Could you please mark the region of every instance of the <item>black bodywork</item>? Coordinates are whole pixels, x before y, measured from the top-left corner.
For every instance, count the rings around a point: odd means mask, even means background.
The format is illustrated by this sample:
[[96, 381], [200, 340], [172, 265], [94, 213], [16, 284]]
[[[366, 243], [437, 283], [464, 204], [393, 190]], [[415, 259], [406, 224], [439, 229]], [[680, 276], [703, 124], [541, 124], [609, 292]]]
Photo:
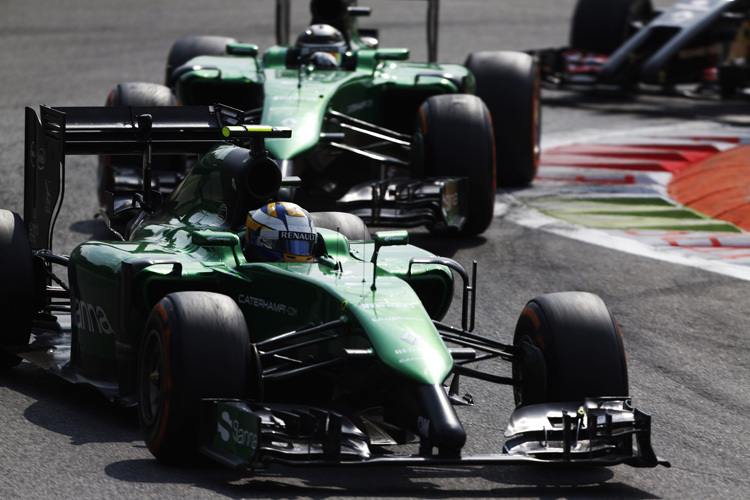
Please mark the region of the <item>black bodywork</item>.
[[[530, 51], [539, 57], [543, 84], [548, 88], [557, 88], [623, 93], [654, 93], [706, 98], [747, 96], [750, 85], [750, 2], [746, 0], [682, 0], [663, 10], [654, 10], [650, 1], [639, 2], [640, 11], [619, 20], [629, 25], [625, 32], [632, 35], [623, 37], [620, 44], [610, 50], [591, 41], [598, 15], [603, 23], [609, 13], [606, 9], [607, 0], [599, 0], [600, 7], [595, 0], [580, 0], [571, 30], [571, 45], [567, 47]], [[639, 0], [633, 0], [630, 5], [635, 5]]]

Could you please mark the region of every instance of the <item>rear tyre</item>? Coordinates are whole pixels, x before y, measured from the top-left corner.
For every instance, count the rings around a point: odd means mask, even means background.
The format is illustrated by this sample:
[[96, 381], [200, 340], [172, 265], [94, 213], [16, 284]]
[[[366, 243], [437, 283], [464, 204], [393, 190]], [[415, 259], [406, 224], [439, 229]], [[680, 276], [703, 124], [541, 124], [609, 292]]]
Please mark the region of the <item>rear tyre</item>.
[[468, 235], [477, 235], [485, 231], [491, 223], [494, 215], [495, 187], [495, 153], [492, 124], [489, 112], [481, 99], [475, 95], [457, 94], [431, 96], [421, 105], [418, 111], [416, 129], [413, 140], [413, 149], [416, 150], [415, 171], [427, 176], [445, 176], [468, 177], [469, 181], [467, 219], [461, 233]]
[[654, 12], [651, 0], [579, 0], [575, 9], [570, 32], [570, 44], [571, 48], [583, 51], [609, 55], [616, 51], [626, 40], [636, 32], [639, 26], [651, 19]]
[[[11, 346], [25, 345], [29, 343], [34, 312], [33, 259], [25, 226], [19, 214], [6, 210], [0, 210], [0, 315], [3, 319], [3, 326], [0, 332], [0, 344]], [[20, 357], [0, 350], [0, 368], [8, 368], [18, 365], [21, 361]]]
[[234, 38], [218, 36], [193, 36], [179, 39], [174, 43], [168, 55], [165, 76], [165, 84], [169, 87], [174, 87], [178, 75], [175, 75], [175, 70], [197, 56], [218, 56], [226, 54], [226, 44], [238, 42]]
[[541, 132], [540, 76], [537, 65], [532, 57], [526, 53], [507, 51], [484, 51], [470, 54], [465, 62], [465, 66], [471, 71], [476, 81], [476, 95], [484, 101], [490, 112], [493, 124], [495, 145], [498, 153], [496, 178], [499, 186], [507, 187], [527, 185], [532, 181], [538, 170]]
[[199, 415], [201, 399], [209, 397], [242, 399], [247, 396], [250, 352], [248, 329], [243, 315], [234, 301], [227, 296], [206, 292], [179, 292], [169, 294], [159, 301], [149, 316], [140, 348], [137, 377], [140, 427], [146, 444], [151, 452], [159, 461], [169, 464], [188, 463], [197, 460], [199, 444]]
[[625, 397], [629, 395], [628, 375], [624, 348], [616, 320], [602, 299], [595, 295], [583, 292], [562, 292], [540, 296], [530, 301], [519, 317], [514, 336], [514, 344], [520, 351], [519, 360], [513, 364], [513, 376], [522, 383], [513, 390], [517, 407], [549, 402], [582, 401], [587, 397], [612, 396]]
[[361, 218], [353, 214], [341, 212], [332, 212], [312, 212], [310, 215], [314, 223], [316, 228], [323, 228], [339, 232], [351, 241], [359, 241], [371, 239], [368, 227]]
[[[100, 205], [105, 206], [105, 192], [136, 191], [141, 189], [143, 159], [139, 156], [100, 156], [98, 174], [98, 194]], [[104, 106], [177, 106], [176, 98], [170, 89], [162, 85], [142, 82], [119, 83], [110, 93]], [[159, 155], [152, 158], [153, 179], [158, 187], [162, 182], [172, 188], [186, 169], [186, 161], [184, 156], [174, 155]]]

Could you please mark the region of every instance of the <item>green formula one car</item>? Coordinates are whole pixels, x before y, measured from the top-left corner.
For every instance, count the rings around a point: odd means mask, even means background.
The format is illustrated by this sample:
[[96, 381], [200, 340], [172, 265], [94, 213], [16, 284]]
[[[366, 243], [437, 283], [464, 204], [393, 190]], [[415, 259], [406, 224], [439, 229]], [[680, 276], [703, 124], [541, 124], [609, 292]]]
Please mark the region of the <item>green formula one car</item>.
[[[337, 212], [312, 213], [311, 259], [264, 262], [246, 258], [245, 232], [255, 228], [245, 218], [268, 204], [282, 186], [296, 187], [300, 180], [282, 177], [264, 142], [290, 137], [290, 129], [242, 124], [242, 113], [228, 107], [42, 108], [41, 122], [33, 109], [26, 109], [25, 216], [0, 210], [0, 313], [6, 322], [0, 337], [0, 362], [6, 369], [29, 360], [72, 382], [93, 386], [119, 405], [138, 405], [140, 425], [149, 450], [164, 463], [182, 463], [203, 454], [231, 467], [258, 467], [276, 463], [302, 465], [432, 464], [436, 465], [546, 463], [651, 466], [667, 463], [657, 458], [650, 445], [650, 417], [631, 406], [624, 348], [614, 317], [599, 297], [583, 292], [552, 293], [529, 301], [507, 343], [474, 332], [476, 265], [469, 273], [458, 263], [410, 245], [405, 230], [377, 232], [371, 239], [366, 225], [355, 215]], [[145, 190], [111, 202], [105, 215], [113, 234], [110, 241], [86, 240], [65, 257], [51, 250], [52, 227], [61, 205], [65, 157], [78, 154], [129, 154], [142, 156]], [[466, 434], [453, 405], [472, 406], [472, 398], [459, 396], [459, 380], [464, 377], [514, 387], [516, 405], [506, 430], [506, 446], [495, 455], [463, 455]], [[202, 158], [164, 201], [150, 186], [152, 155], [200, 153]], [[454, 272], [462, 278], [461, 325], [451, 326], [442, 322], [454, 296]], [[53, 270], [67, 268], [67, 283]]]
[[[304, 185], [296, 189], [282, 189], [278, 198], [296, 202], [315, 210], [338, 210], [356, 214], [370, 224], [403, 227], [425, 225], [435, 229], [459, 230], [466, 235], [482, 234], [492, 221], [496, 186], [516, 186], [531, 183], [537, 169], [540, 139], [539, 75], [533, 57], [521, 52], [477, 52], [468, 56], [465, 65], [437, 63], [438, 0], [428, 0], [429, 62], [411, 62], [409, 49], [382, 48], [375, 30], [358, 30], [357, 19], [370, 13], [370, 8], [356, 6], [356, 0], [311, 0], [312, 24], [289, 45], [290, 0], [277, 0], [277, 44], [260, 55], [258, 46], [225, 37], [208, 36], [188, 37], [176, 41], [169, 53], [166, 69], [166, 85], [147, 83], [121, 83], [109, 95], [107, 105], [212, 105], [219, 102], [248, 111], [247, 119], [254, 123], [292, 127], [296, 132], [290, 140], [267, 140], [268, 152], [277, 160], [283, 176], [302, 176]], [[100, 194], [103, 204], [105, 193], [131, 189], [138, 184], [138, 166], [106, 155], [100, 167]], [[180, 179], [184, 162], [174, 158], [155, 164], [153, 183], [168, 193]], [[448, 186], [449, 198], [438, 194], [446, 189], [440, 177], [464, 177], [463, 186]], [[446, 216], [445, 207], [462, 217]]]

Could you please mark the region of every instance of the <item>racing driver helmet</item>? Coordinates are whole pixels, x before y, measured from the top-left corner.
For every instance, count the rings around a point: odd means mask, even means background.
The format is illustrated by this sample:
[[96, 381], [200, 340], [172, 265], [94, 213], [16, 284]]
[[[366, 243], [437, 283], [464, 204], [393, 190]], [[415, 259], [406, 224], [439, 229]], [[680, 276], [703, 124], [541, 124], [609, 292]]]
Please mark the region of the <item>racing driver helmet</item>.
[[302, 61], [309, 62], [317, 65], [332, 66], [336, 67], [340, 65], [343, 56], [347, 51], [346, 41], [343, 35], [339, 30], [328, 24], [315, 24], [306, 28], [298, 37], [296, 42], [296, 46], [300, 51], [300, 57]]
[[246, 224], [244, 253], [247, 260], [251, 262], [313, 262], [317, 235], [313, 221], [308, 212], [296, 204], [289, 202], [272, 202], [248, 213]]

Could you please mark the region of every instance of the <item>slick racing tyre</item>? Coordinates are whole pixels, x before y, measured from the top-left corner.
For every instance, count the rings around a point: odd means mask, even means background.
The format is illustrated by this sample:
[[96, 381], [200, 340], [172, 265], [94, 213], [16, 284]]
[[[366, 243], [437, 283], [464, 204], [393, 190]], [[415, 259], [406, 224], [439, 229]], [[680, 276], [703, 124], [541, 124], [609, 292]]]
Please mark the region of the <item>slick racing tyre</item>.
[[468, 177], [469, 181], [467, 218], [462, 231], [464, 235], [479, 235], [491, 225], [494, 214], [495, 188], [495, 151], [492, 124], [489, 112], [483, 101], [478, 96], [463, 94], [447, 94], [429, 97], [420, 107], [417, 116], [413, 144], [415, 171], [429, 177]]
[[[134, 191], [141, 189], [142, 168], [143, 161], [140, 156], [108, 156], [99, 157], [98, 182], [98, 194], [100, 205], [105, 206], [105, 192]], [[176, 98], [170, 89], [162, 85], [142, 82], [119, 83], [110, 93], [104, 106], [177, 106]], [[152, 158], [152, 180], [157, 188], [163, 183], [167, 189], [174, 187], [186, 168], [186, 161], [184, 156], [174, 155], [159, 155]]]
[[178, 76], [180, 76], [175, 74], [175, 70], [194, 58], [200, 56], [218, 56], [226, 54], [226, 44], [238, 42], [234, 38], [218, 36], [193, 36], [179, 39], [174, 43], [168, 55], [165, 76], [165, 84], [169, 87], [174, 87]]
[[[3, 319], [3, 326], [0, 332], [0, 345], [25, 345], [29, 342], [34, 312], [33, 259], [25, 226], [20, 216], [7, 210], [0, 210], [0, 315]], [[0, 368], [6, 368], [18, 365], [21, 361], [20, 357], [0, 350]]]
[[234, 301], [227, 296], [214, 293], [189, 291], [168, 294], [155, 305], [147, 321], [139, 352], [137, 378], [140, 427], [147, 447], [159, 461], [170, 464], [190, 463], [198, 457], [199, 439], [199, 416], [201, 399], [209, 397], [242, 399], [248, 395], [248, 371], [250, 352], [248, 329], [243, 315]]
[[571, 48], [587, 52], [609, 55], [616, 51], [621, 45], [641, 27], [653, 17], [654, 12], [651, 0], [579, 0], [575, 9], [570, 32], [570, 44]]
[[515, 403], [519, 406], [541, 403], [582, 401], [587, 397], [613, 396], [626, 398], [629, 394], [628, 374], [624, 349], [617, 323], [607, 306], [598, 296], [583, 292], [562, 292], [540, 296], [530, 301], [519, 317], [514, 336], [514, 344], [519, 350], [519, 360], [513, 363], [513, 378], [521, 383], [514, 388]]
[[489, 109], [493, 123], [495, 144], [497, 151], [497, 185], [504, 187], [523, 186], [529, 184], [537, 173], [539, 161], [541, 133], [540, 77], [536, 63], [530, 55], [521, 52], [503, 51], [484, 51], [470, 54], [464, 63], [474, 76], [476, 83], [476, 95], [481, 98]]
[[353, 214], [341, 212], [332, 212], [312, 212], [310, 215], [314, 223], [316, 228], [321, 228], [328, 229], [339, 232], [351, 241], [361, 241], [371, 239], [368, 227], [361, 218]]

